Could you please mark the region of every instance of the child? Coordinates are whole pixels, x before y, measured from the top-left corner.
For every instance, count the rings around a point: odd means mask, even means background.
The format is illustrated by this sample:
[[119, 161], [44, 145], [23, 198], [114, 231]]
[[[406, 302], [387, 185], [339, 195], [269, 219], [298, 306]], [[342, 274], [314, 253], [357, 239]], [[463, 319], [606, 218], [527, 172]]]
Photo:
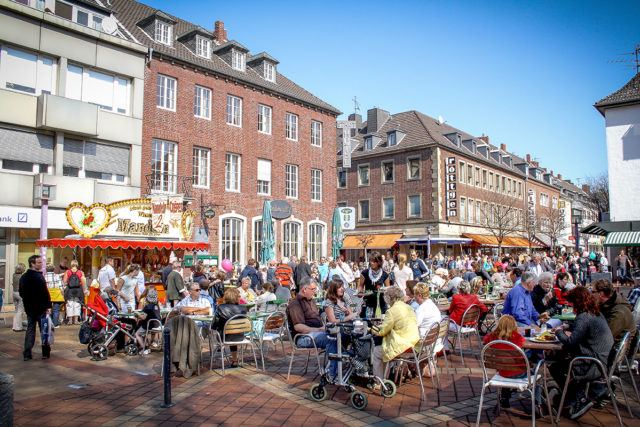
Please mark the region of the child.
[[[135, 334], [136, 339], [141, 350], [144, 348], [144, 340], [148, 323], [152, 319], [161, 320], [160, 314], [157, 303], [158, 303], [158, 298], [157, 291], [152, 287], [148, 287], [149, 290], [146, 296], [146, 304], [141, 312], [133, 312], [141, 321], [138, 329]], [[152, 333], [150, 339], [153, 344], [157, 338], [156, 333]], [[149, 354], [150, 350], [146, 349], [143, 354]]]

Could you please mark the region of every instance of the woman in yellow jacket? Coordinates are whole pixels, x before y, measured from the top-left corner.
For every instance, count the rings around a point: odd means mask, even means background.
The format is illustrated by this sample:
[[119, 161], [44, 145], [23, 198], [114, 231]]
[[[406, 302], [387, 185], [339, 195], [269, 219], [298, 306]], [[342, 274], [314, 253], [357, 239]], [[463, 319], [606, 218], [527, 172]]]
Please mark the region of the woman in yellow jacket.
[[374, 334], [383, 337], [382, 345], [374, 347], [373, 356], [373, 367], [374, 375], [384, 379], [384, 371], [387, 363], [411, 348], [419, 341], [420, 337], [416, 318], [414, 310], [404, 302], [404, 293], [399, 287], [391, 286], [386, 289], [384, 295], [385, 301], [389, 307], [385, 314], [384, 322], [377, 328], [373, 329]]

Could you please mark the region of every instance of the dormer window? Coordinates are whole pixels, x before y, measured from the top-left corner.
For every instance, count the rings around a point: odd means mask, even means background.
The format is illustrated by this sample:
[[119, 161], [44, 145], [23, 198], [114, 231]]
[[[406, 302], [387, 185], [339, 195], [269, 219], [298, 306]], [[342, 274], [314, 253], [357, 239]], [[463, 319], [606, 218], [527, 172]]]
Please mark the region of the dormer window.
[[197, 35], [196, 40], [196, 54], [201, 57], [209, 59], [211, 56], [211, 40]]
[[462, 138], [460, 134], [456, 134], [456, 144], [459, 148], [460, 147], [460, 143], [461, 145]]
[[371, 137], [366, 137], [364, 141], [364, 148], [366, 151], [374, 149], [373, 148], [373, 138]]
[[160, 43], [170, 46], [172, 45], [173, 27], [170, 23], [164, 22], [160, 20], [156, 20], [155, 29], [155, 40]]
[[394, 132], [388, 134], [388, 146], [393, 146], [397, 145], [396, 133]]
[[264, 66], [264, 76], [265, 80], [275, 83], [276, 75], [275, 69], [275, 65], [271, 63], [265, 61]]
[[244, 72], [246, 69], [246, 53], [240, 51], [236, 49], [232, 49], [232, 68], [236, 70]]

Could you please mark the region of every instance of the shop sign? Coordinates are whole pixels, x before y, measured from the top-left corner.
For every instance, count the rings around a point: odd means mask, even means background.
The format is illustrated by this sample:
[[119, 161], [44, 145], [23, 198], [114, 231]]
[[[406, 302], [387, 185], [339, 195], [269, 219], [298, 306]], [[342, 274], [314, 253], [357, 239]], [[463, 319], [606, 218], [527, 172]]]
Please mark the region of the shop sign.
[[291, 216], [292, 212], [292, 207], [288, 202], [281, 200], [275, 200], [271, 202], [271, 210], [272, 218], [277, 219], [285, 219]]
[[445, 158], [446, 194], [446, 217], [455, 217], [458, 215], [457, 208], [458, 208], [457, 201], [457, 170], [456, 157], [451, 157]]
[[205, 209], [203, 216], [208, 219], [215, 217], [215, 211], [212, 209], [207, 209], [206, 211]]
[[536, 214], [536, 191], [533, 189], [528, 189], [527, 207], [528, 223], [530, 227], [534, 226], [535, 222]]
[[355, 208], [351, 207], [339, 207], [339, 212], [342, 230], [355, 230]]
[[66, 213], [67, 220], [72, 229], [83, 236], [89, 238], [94, 236], [143, 237], [149, 237], [190, 240], [193, 233], [193, 222], [196, 214], [191, 210], [183, 211], [182, 202], [165, 196], [148, 199], [130, 199], [109, 204], [95, 203], [88, 207], [78, 202], [70, 204], [67, 208]]
[[351, 130], [356, 128], [356, 121], [336, 121], [336, 127], [343, 130], [342, 147], [342, 167], [348, 170], [351, 166], [351, 151], [352, 147], [351, 138]]

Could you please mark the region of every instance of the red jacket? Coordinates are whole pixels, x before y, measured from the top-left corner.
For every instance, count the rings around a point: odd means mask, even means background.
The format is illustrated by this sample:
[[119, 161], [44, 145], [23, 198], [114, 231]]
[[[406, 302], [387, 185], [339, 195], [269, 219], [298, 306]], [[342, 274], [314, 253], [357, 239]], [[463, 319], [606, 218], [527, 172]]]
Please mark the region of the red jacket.
[[[521, 348], [523, 347], [525, 339], [518, 331], [514, 331], [509, 341]], [[520, 370], [512, 371], [499, 370], [499, 374], [504, 377], [508, 377], [512, 376], [526, 372], [525, 368]], [[492, 341], [498, 340], [498, 338], [493, 332], [486, 335], [484, 339], [484, 345]], [[495, 347], [497, 349], [512, 349], [505, 344], [496, 344]]]
[[557, 300], [558, 304], [566, 305], [567, 304], [566, 295], [567, 297], [567, 292], [560, 288], [556, 286], [554, 286], [553, 291], [554, 289], [555, 296]]
[[459, 325], [466, 309], [470, 306], [474, 304], [478, 305], [482, 313], [487, 312], [487, 307], [479, 301], [476, 295], [466, 294], [457, 294], [452, 296], [451, 304], [449, 310], [449, 314], [450, 320], [452, 320]]

